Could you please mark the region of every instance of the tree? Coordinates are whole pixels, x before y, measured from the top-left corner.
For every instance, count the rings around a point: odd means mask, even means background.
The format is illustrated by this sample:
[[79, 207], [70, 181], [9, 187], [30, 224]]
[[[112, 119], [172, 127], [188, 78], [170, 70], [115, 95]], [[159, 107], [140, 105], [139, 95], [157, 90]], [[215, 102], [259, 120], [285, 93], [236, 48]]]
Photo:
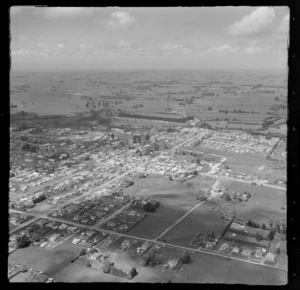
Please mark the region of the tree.
[[148, 255], [146, 257], [145, 255], [143, 256], [139, 259], [139, 264], [144, 267], [148, 266], [152, 259], [153, 258]]
[[275, 234], [274, 230], [270, 230], [269, 234], [268, 235], [267, 237], [271, 242], [274, 238]]
[[131, 279], [137, 275], [137, 272], [135, 267], [131, 268], [131, 269], [128, 274], [127, 276], [129, 280], [130, 279]]
[[277, 95], [274, 99], [274, 101], [279, 101], [279, 97]]
[[201, 162], [199, 158], [196, 159], [196, 164], [199, 165], [201, 165]]
[[231, 201], [231, 198], [229, 194], [227, 194], [225, 198], [226, 201]]
[[208, 111], [212, 111], [212, 107], [210, 105], [208, 108]]
[[190, 256], [185, 250], [183, 254], [179, 259], [179, 261], [184, 264], [188, 264], [190, 261]]
[[21, 236], [17, 236], [16, 239], [16, 244], [17, 248], [24, 248], [30, 245], [31, 242], [27, 235], [19, 235]]
[[261, 228], [265, 230], [266, 229], [266, 225], [264, 224], [262, 224]]
[[257, 232], [255, 236], [257, 241], [259, 241], [263, 240], [263, 236]]
[[156, 209], [155, 205], [152, 203], [151, 202], [147, 202], [143, 207], [144, 210], [148, 212], [154, 212]]

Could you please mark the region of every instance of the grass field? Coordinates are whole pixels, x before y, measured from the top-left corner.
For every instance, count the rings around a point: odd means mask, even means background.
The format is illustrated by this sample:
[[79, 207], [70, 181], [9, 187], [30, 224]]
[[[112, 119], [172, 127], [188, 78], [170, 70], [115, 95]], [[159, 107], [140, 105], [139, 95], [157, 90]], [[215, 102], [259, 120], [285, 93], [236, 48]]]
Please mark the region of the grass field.
[[139, 237], [151, 239], [157, 236], [166, 228], [170, 225], [186, 212], [182, 209], [165, 204], [161, 204], [158, 209], [154, 213], [150, 213], [140, 222], [134, 227], [128, 231], [128, 234], [133, 235]]
[[74, 245], [68, 244], [62, 244], [54, 250], [48, 250], [38, 247], [31, 247], [16, 250], [9, 256], [8, 261], [11, 263], [15, 263], [27, 266], [35, 270], [42, 271], [50, 275], [53, 275], [61, 270], [70, 263], [71, 260], [80, 252], [81, 248]]
[[204, 203], [196, 209], [161, 238], [161, 241], [168, 243], [185, 246], [188, 246], [189, 243], [195, 235], [200, 233], [204, 234], [208, 231], [213, 231], [217, 237], [221, 236], [228, 222], [222, 220], [218, 214], [212, 210], [211, 206], [207, 205]]
[[191, 254], [191, 260], [190, 264], [184, 265], [179, 275], [172, 281], [176, 283], [211, 283], [234, 284], [266, 285], [283, 285], [287, 283], [287, 271], [267, 267], [258, 265], [254, 265], [249, 263], [235, 260], [228, 260], [225, 258], [199, 253]]
[[230, 157], [228, 157], [224, 163], [224, 165], [228, 165], [230, 170], [234, 172], [244, 173], [248, 175], [253, 175], [263, 177], [267, 174], [268, 166], [268, 161], [261, 160], [256, 162], [250, 160], [248, 161], [242, 160], [238, 158]]
[[250, 193], [250, 194], [254, 194], [259, 188], [258, 186], [235, 181], [230, 185], [231, 186], [227, 189], [230, 190], [238, 192], [242, 192], [246, 191]]
[[167, 205], [174, 206], [180, 209], [187, 210], [193, 206], [197, 203], [197, 198], [199, 194], [199, 187], [208, 187], [214, 182], [213, 178], [207, 177], [197, 177], [190, 180], [186, 182], [182, 183], [175, 181], [168, 181], [165, 177], [157, 175], [150, 175], [145, 178], [135, 178], [134, 180], [135, 184], [123, 191], [126, 193], [132, 194], [136, 196], [148, 198], [152, 198], [156, 199], [163, 204]]

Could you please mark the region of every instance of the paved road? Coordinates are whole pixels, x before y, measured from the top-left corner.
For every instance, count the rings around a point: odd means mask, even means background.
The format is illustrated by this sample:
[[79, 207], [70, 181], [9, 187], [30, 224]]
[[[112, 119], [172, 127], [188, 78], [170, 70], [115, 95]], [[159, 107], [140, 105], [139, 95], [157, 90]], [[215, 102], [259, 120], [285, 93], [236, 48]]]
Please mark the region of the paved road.
[[[174, 247], [180, 249], [186, 250], [187, 251], [203, 253], [205, 254], [217, 256], [225, 258], [228, 258], [254, 264], [278, 269], [287, 270], [287, 268], [278, 265], [278, 264], [273, 266], [271, 265], [264, 264], [260, 262], [258, 262], [247, 260], [240, 258], [232, 256], [229, 256], [225, 254], [221, 254], [216, 252], [203, 250], [201, 249], [194, 249], [182, 246], [166, 243], [158, 241], [155, 239], [149, 239], [143, 238], [136, 236], [123, 233], [119, 233], [109, 230], [99, 229], [99, 227], [95, 226], [87, 226], [70, 221], [65, 221], [58, 218], [50, 217], [47, 216], [42, 214], [31, 214], [37, 217], [36, 218], [36, 219], [40, 218], [44, 218], [55, 221], [61, 222], [78, 227], [82, 228], [82, 229], [86, 228], [90, 230], [94, 230], [104, 232], [108, 234], [112, 234], [117, 235], [121, 237], [126, 237], [132, 239], [138, 239], [146, 242], [150, 242], [158, 244], [162, 244], [164, 246]], [[23, 213], [23, 212], [15, 210], [12, 210], [12, 212], [16, 212]], [[24, 223], [19, 229], [24, 227], [25, 225]], [[35, 220], [31, 220], [30, 223], [34, 221]], [[17, 230], [15, 228], [14, 232]]]
[[[193, 249], [186, 247], [165, 243], [159, 242], [157, 240], [181, 221], [196, 208], [206, 201], [196, 205], [163, 232], [159, 236], [154, 239], [146, 239], [135, 236], [122, 233], [117, 233], [113, 231], [105, 230], [102, 229], [100, 230], [109, 234], [115, 234], [126, 237], [134, 239], [138, 239], [155, 243], [166, 245], [172, 247], [183, 249], [188, 251], [199, 252], [212, 255], [223, 257], [229, 257], [226, 255], [220, 254], [215, 252], [207, 251], [200, 249]], [[58, 218], [50, 217], [45, 214], [29, 213], [28, 214], [35, 216], [35, 219], [31, 220], [10, 232], [10, 234], [24, 227], [39, 218], [44, 218], [61, 222], [64, 222], [78, 227], [87, 228], [93, 230], [99, 230], [99, 225], [106, 221], [100, 221], [97, 225], [91, 226], [87, 226], [76, 223], [75, 222], [65, 221]], [[129, 173], [134, 171], [135, 167], [130, 170], [118, 176], [117, 179], [113, 179], [109, 181], [104, 183], [99, 186], [88, 191], [82, 195], [79, 196], [67, 201], [68, 202], [63, 203], [51, 210], [52, 211], [56, 210], [74, 201], [94, 192], [100, 188], [106, 187], [113, 182], [119, 180]], [[230, 256], [230, 259], [233, 259], [254, 264], [269, 267], [285, 270], [288, 270], [282, 266], [276, 265], [268, 265], [248, 260], [241, 259], [237, 257]], [[178, 145], [167, 151], [173, 151], [184, 144], [198, 137], [198, 135], [191, 137]], [[250, 183], [252, 182], [233, 178], [229, 177], [220, 176], [205, 174], [200, 175], [205, 175], [240, 181], [241, 182]], [[113, 214], [115, 215], [128, 206], [128, 204]], [[24, 214], [24, 211], [12, 210], [11, 208], [10, 212], [18, 212]], [[145, 164], [150, 161], [146, 161], [138, 165]], [[112, 215], [106, 218], [106, 220], [112, 217]], [[154, 158], [160, 157], [161, 153]], [[286, 190], [283, 188], [279, 187], [279, 189]]]
[[[204, 173], [200, 173], [200, 175], [206, 176], [210, 176], [214, 177], [221, 178], [233, 181], [234, 181], [245, 183], [250, 184], [254, 181], [252, 181], [241, 179], [236, 178], [232, 177], [226, 176], [215, 174]], [[279, 186], [263, 183], [258, 184], [267, 187], [269, 187], [285, 191], [287, 189]]]

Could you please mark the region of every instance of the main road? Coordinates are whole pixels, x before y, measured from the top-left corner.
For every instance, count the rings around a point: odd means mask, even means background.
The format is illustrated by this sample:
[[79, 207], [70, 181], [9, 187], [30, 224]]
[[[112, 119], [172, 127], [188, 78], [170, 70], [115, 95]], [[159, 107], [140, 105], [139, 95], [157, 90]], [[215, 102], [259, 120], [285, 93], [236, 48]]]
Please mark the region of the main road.
[[[211, 251], [207, 251], [200, 249], [192, 249], [187, 247], [170, 244], [166, 243], [158, 242], [157, 239], [161, 237], [181, 221], [189, 214], [199, 206], [205, 202], [205, 201], [196, 205], [170, 226], [157, 237], [154, 239], [146, 239], [135, 236], [122, 233], [123, 234], [112, 231], [102, 229], [100, 230], [109, 234], [116, 234], [120, 236], [127, 237], [133, 239], [138, 239], [150, 242], [157, 243], [167, 246], [183, 249], [188, 251], [204, 253], [206, 254], [228, 258], [229, 256], [225, 255], [215, 252]], [[29, 221], [16, 228], [9, 233], [11, 234], [31, 223], [39, 218], [44, 218], [55, 221], [64, 222], [68, 224], [73, 225], [77, 227], [86, 228], [93, 230], [99, 230], [99, 225], [103, 223], [110, 218], [129, 206], [127, 203], [124, 207], [108, 217], [104, 220], [100, 221], [97, 225], [91, 226], [87, 226], [73, 222], [69, 221], [64, 221], [58, 218], [50, 217], [45, 214], [32, 213], [28, 212], [27, 214], [29, 214], [35, 217], [35, 219]], [[135, 166], [132, 169], [120, 175], [116, 178], [102, 184], [98, 187], [91, 189], [82, 195], [69, 200], [66, 202], [61, 204], [50, 211], [51, 212], [60, 208], [74, 201], [94, 192], [100, 188], [106, 187], [113, 182], [119, 180], [129, 173], [135, 171]], [[258, 265], [280, 269], [287, 270], [287, 269], [283, 267], [278, 265], [274, 265], [274, 266], [252, 261], [248, 260], [241, 259], [237, 257], [230, 256], [230, 260], [233, 259], [241, 261]], [[175, 150], [179, 147], [192, 140], [198, 137], [198, 135], [196, 135], [175, 146], [168, 151], [170, 152]], [[232, 180], [236, 180], [246, 182], [242, 180], [221, 176], [217, 176], [219, 177]], [[25, 212], [11, 209], [10, 211], [19, 213], [23, 214]], [[149, 162], [148, 160], [138, 165], [144, 165]], [[163, 153], [161, 153], [154, 158], [155, 159]], [[204, 175], [211, 175], [209, 174], [201, 174]], [[283, 188], [279, 188], [283, 190]], [[213, 176], [218, 177], [214, 175]]]
[[[99, 229], [99, 226], [93, 225], [95, 226], [88, 226], [80, 224], [70, 221], [65, 221], [59, 218], [49, 217], [44, 214], [38, 214], [34, 213], [35, 219], [28, 222], [31, 223], [35, 220], [39, 218], [44, 218], [52, 221], [56, 221], [64, 223], [75, 226], [80, 228], [104, 232], [111, 235], [111, 234], [118, 235], [120, 237], [124, 237], [126, 238], [142, 240], [142, 241], [154, 243], [185, 250], [191, 252], [195, 253], [195, 252], [222, 257], [249, 263], [257, 265], [269, 267], [288, 271], [285, 267], [278, 265], [269, 265], [262, 262], [257, 262], [243, 259], [225, 254], [221, 254], [214, 251], [207, 251], [200, 248], [196, 249], [191, 248], [157, 241], [157, 239], [147, 239], [136, 236], [123, 233], [120, 233], [109, 230]], [[25, 226], [24, 224], [20, 227], [10, 232], [11, 234], [16, 231]], [[22, 211], [14, 210], [10, 211], [24, 214]], [[70, 239], [73, 235], [67, 239]]]

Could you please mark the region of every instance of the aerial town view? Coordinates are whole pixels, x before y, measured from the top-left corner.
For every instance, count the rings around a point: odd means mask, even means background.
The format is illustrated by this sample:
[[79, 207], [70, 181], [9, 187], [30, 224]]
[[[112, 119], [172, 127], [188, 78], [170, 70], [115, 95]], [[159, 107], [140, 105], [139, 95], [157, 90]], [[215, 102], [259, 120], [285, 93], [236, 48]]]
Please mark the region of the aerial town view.
[[73, 283], [84, 282], [208, 283], [270, 285], [285, 285], [287, 281], [286, 215], [287, 211], [286, 185], [287, 103], [287, 47], [289, 27], [289, 9], [285, 7], [112, 8], [55, 8], [14, 6], [10, 10], [11, 47], [10, 96], [10, 147], [8, 276], [9, 282]]

